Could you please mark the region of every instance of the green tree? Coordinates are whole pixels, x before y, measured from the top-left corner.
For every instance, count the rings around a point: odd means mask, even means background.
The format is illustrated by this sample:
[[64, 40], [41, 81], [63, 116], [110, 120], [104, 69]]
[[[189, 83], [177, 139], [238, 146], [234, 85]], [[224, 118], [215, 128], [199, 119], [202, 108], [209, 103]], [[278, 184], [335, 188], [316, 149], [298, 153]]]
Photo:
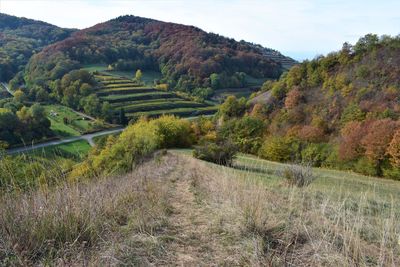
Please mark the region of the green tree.
[[269, 160], [282, 162], [286, 162], [292, 159], [293, 150], [291, 144], [290, 140], [287, 139], [282, 137], [274, 136], [266, 139], [260, 149], [259, 154], [260, 156]]
[[237, 117], [243, 115], [246, 109], [246, 99], [242, 98], [238, 100], [235, 96], [231, 95], [232, 96], [228, 96], [224, 103], [220, 106], [219, 110], [219, 114], [224, 117], [229, 118]]
[[219, 89], [221, 86], [221, 80], [219, 74], [215, 73], [214, 73], [210, 75], [210, 81], [212, 89]]
[[86, 113], [91, 115], [94, 116], [99, 117], [101, 114], [101, 109], [102, 107], [100, 101], [96, 95], [94, 94], [92, 94], [87, 97], [83, 98], [81, 101], [81, 105]]
[[103, 102], [102, 106], [101, 107], [101, 117], [105, 120], [109, 122], [112, 120], [114, 111], [109, 103], [110, 102]]
[[142, 81], [142, 71], [139, 69], [138, 69], [135, 74], [135, 80], [139, 83], [143, 82]]
[[27, 100], [27, 97], [25, 93], [20, 89], [16, 90], [18, 91], [15, 91], [14, 95], [14, 99], [18, 102], [22, 102], [21, 103]]
[[121, 108], [119, 111], [119, 123], [122, 125], [126, 125], [128, 124], [128, 120], [125, 114], [125, 112], [124, 108]]

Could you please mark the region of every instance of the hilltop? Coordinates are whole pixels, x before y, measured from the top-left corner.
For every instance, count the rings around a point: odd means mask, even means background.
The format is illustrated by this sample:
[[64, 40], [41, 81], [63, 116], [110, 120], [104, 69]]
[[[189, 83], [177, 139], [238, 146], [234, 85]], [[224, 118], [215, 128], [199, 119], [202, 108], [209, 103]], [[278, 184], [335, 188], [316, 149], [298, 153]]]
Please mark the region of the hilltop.
[[[287, 69], [288, 65], [287, 58], [274, 51], [250, 44], [243, 41], [239, 42], [216, 34], [206, 32], [196, 27], [164, 22], [135, 16], [123, 16], [74, 33], [71, 37], [47, 47], [41, 52], [33, 56], [28, 65], [25, 74], [26, 82], [30, 85], [40, 85], [49, 91], [49, 81], [63, 78], [65, 74], [86, 64], [94, 64], [103, 63], [109, 65], [110, 69], [123, 71], [141, 69], [161, 72], [163, 77], [159, 82], [168, 84], [172, 88], [174, 88], [191, 93], [194, 89], [211, 87], [215, 89], [229, 87], [241, 87], [246, 86], [246, 77], [267, 79], [268, 78], [278, 78], [285, 68], [282, 65], [282, 59]], [[269, 55], [266, 51], [270, 51], [274, 56]]]
[[74, 30], [70, 29], [65, 29], [40, 21], [33, 20], [25, 18], [21, 18], [0, 13], [0, 81], [8, 81], [19, 71], [23, 70], [23, 69], [30, 58], [33, 54], [39, 52], [43, 47], [69, 37]]

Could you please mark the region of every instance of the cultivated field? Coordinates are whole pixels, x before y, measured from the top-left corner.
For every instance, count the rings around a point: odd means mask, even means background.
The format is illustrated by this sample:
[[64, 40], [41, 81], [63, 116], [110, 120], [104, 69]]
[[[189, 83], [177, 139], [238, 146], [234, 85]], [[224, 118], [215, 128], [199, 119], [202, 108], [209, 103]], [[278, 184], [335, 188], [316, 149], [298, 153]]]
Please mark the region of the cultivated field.
[[142, 116], [156, 117], [165, 114], [172, 114], [183, 117], [188, 117], [213, 114], [217, 111], [217, 107], [206, 103], [197, 102], [183, 98], [172, 92], [158, 90], [151, 87], [139, 85], [132, 80], [128, 78], [114, 76], [107, 73], [97, 73], [95, 76], [101, 85], [96, 92], [101, 100], [109, 102], [114, 109], [117, 116], [120, 109], [124, 109], [125, 113], [128, 118], [135, 118]]

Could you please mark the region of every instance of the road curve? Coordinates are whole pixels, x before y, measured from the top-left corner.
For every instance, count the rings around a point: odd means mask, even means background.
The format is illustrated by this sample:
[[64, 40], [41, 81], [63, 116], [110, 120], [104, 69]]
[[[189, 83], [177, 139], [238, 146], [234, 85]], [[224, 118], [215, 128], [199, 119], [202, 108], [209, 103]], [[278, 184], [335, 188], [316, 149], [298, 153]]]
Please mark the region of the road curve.
[[2, 82], [1, 83], [1, 84], [8, 92], [12, 97], [14, 94], [9, 88], [7, 84], [8, 83]]
[[57, 145], [64, 144], [80, 140], [85, 140], [92, 146], [96, 145], [95, 144], [92, 138], [104, 135], [116, 133], [120, 132], [124, 130], [124, 128], [120, 128], [116, 129], [106, 130], [98, 132], [70, 138], [60, 140], [56, 140], [38, 144], [34, 145], [28, 145], [21, 147], [9, 149], [5, 152], [10, 155], [28, 151], [40, 148]]

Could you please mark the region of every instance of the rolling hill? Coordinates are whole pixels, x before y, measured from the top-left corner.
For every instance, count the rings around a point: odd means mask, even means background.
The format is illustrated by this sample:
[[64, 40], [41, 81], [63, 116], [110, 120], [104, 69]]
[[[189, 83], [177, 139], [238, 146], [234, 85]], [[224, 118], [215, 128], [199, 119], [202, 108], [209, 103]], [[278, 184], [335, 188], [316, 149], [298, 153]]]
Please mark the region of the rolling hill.
[[33, 20], [25, 18], [21, 18], [0, 13], [0, 81], [8, 81], [19, 71], [23, 70], [26, 64], [32, 55], [40, 51], [43, 47], [69, 37], [74, 30], [70, 29], [65, 29], [40, 21]]
[[26, 81], [28, 85], [39, 85], [49, 90], [49, 81], [59, 79], [71, 70], [79, 68], [84, 64], [93, 64], [104, 63], [114, 70], [128, 70], [133, 71], [138, 69], [162, 72], [163, 77], [160, 82], [167, 83], [172, 87], [188, 92], [196, 88], [209, 87], [217, 88], [232, 87], [242, 87], [246, 85], [245, 74], [255, 78], [277, 78], [288, 65], [295, 63], [277, 52], [247, 43], [243, 41], [239, 42], [211, 33], [207, 33], [196, 27], [164, 22], [133, 16], [123, 16], [74, 33], [71, 37], [46, 47], [43, 51], [33, 56], [26, 68]]

